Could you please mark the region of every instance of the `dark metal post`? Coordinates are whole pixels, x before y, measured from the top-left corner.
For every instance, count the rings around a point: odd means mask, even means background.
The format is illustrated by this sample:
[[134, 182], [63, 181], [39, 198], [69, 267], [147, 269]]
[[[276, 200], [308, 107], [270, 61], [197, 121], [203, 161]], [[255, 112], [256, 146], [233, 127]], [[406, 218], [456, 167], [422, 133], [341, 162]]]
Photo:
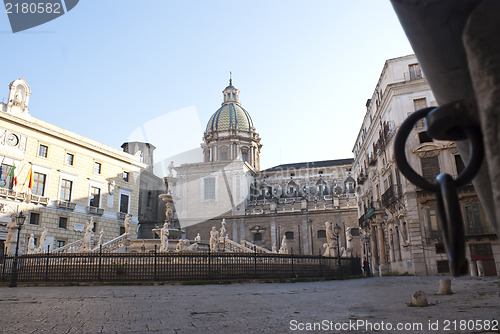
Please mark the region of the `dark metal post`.
[[154, 281], [158, 280], [157, 279], [157, 246], [155, 243], [154, 254]]
[[49, 279], [48, 275], [49, 265], [50, 248], [50, 245], [48, 245], [47, 253], [46, 264], [45, 281], [48, 281]]
[[98, 271], [98, 278], [101, 282], [102, 279], [102, 275], [101, 277], [102, 271], [101, 272], [102, 268], [102, 244], [100, 245], [99, 254]]
[[294, 255], [292, 252], [291, 257], [291, 269], [292, 277], [296, 276], [295, 275], [294, 270]]
[[301, 243], [301, 229], [299, 224], [298, 226], [298, 242], [299, 250], [299, 254], [302, 254]]
[[258, 275], [257, 272], [257, 255], [256, 248], [254, 245], [254, 274], [256, 279]]
[[11, 279], [9, 286], [10, 287], [17, 287], [18, 271], [18, 259], [19, 255], [18, 251], [19, 247], [20, 232], [23, 224], [26, 217], [22, 214], [22, 210], [16, 218], [17, 228], [18, 229], [16, 245], [15, 253], [15, 257], [14, 257], [12, 270]]

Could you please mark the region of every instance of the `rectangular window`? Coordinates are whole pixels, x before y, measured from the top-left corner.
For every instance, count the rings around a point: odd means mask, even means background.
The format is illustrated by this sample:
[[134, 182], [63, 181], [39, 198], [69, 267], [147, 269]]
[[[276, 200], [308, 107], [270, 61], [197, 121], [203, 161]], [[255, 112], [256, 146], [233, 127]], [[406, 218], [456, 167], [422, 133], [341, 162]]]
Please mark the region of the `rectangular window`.
[[98, 208], [100, 203], [100, 193], [101, 189], [96, 187], [91, 187], [91, 193], [89, 206], [96, 207]]
[[435, 208], [431, 208], [426, 211], [428, 211], [428, 215], [429, 233], [431, 238], [436, 238], [440, 237], [440, 221], [437, 210]]
[[65, 241], [63, 240], [57, 240], [56, 243], [56, 247], [59, 248], [63, 247], [65, 245]]
[[30, 219], [29, 223], [33, 225], [39, 225], [40, 215], [40, 214], [35, 212], [31, 212], [30, 215]]
[[426, 180], [430, 182], [434, 182], [437, 175], [440, 173], [438, 156], [433, 156], [435, 157], [424, 157], [419, 160], [421, 160], [422, 170], [422, 175]]
[[123, 174], [123, 181], [128, 182], [129, 182], [129, 172], [124, 171]]
[[38, 155], [41, 157], [47, 158], [48, 154], [48, 146], [40, 144], [39, 147]]
[[464, 162], [459, 154], [455, 154], [457, 155], [454, 155], [455, 162], [457, 173], [457, 175], [461, 173], [465, 168]]
[[70, 202], [71, 201], [72, 187], [72, 181], [64, 179], [62, 179], [61, 184], [60, 194], [60, 198], [59, 199], [61, 200]]
[[128, 213], [129, 195], [123, 194], [121, 194], [120, 197], [120, 212], [123, 213]]
[[70, 153], [66, 153], [66, 157], [65, 162], [67, 165], [73, 166], [74, 160], [74, 155]]
[[419, 133], [418, 134], [420, 143], [422, 144], [426, 142], [433, 142], [433, 139], [428, 135], [427, 131], [423, 131]]
[[123, 235], [125, 232], [125, 227], [121, 226], [120, 227], [120, 233], [119, 231], [120, 235]]
[[410, 64], [409, 66], [410, 80], [414, 80], [421, 79], [422, 77], [422, 73], [420, 67], [418, 63], [414, 63], [416, 64]]
[[416, 111], [427, 107], [427, 103], [426, 98], [420, 98], [418, 99], [414, 99], [413, 101], [414, 107], [414, 111]]
[[215, 194], [215, 178], [205, 178], [204, 181], [204, 200], [214, 200], [216, 199]]
[[473, 204], [469, 205], [465, 205], [464, 208], [465, 214], [466, 228], [467, 234], [471, 235], [476, 234], [480, 234], [484, 233], [484, 230], [481, 217], [481, 211], [480, 204]]
[[67, 224], [68, 218], [66, 217], [59, 217], [59, 228], [63, 228], [65, 229], [67, 228]]
[[34, 181], [32, 190], [32, 194], [35, 195], [40, 196], [44, 196], [44, 191], [46, 179], [46, 175], [41, 173], [34, 172], [33, 175], [33, 181]]
[[94, 173], [99, 174], [101, 174], [101, 163], [97, 162], [94, 162]]
[[440, 260], [436, 262], [437, 266], [437, 272], [440, 273], [448, 273], [450, 272], [449, 265], [449, 261], [447, 260]]
[[222, 161], [227, 160], [228, 160], [228, 156], [227, 151], [221, 151], [220, 156], [220, 157]]

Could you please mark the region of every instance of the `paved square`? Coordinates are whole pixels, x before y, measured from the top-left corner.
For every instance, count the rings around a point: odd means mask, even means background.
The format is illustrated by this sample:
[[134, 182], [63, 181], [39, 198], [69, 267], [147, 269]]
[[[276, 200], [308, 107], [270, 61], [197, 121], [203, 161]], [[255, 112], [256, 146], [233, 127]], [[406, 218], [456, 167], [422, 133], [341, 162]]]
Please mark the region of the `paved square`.
[[[500, 320], [500, 279], [495, 277], [489, 278], [474, 278], [468, 277], [452, 280], [453, 295], [436, 295], [441, 277], [379, 277], [353, 280], [291, 283], [238, 283], [214, 285], [110, 286], [36, 287], [0, 288], [0, 307], [2, 311], [1, 333], [199, 333], [207, 332], [224, 333], [292, 333], [318, 322], [320, 326], [367, 322], [379, 327], [382, 321], [391, 325], [421, 323], [424, 334], [444, 332], [445, 320], [449, 321], [447, 333], [480, 332], [479, 330], [453, 330], [453, 320], [458, 327], [461, 320]], [[424, 308], [408, 307], [412, 295], [416, 290], [423, 290], [433, 305]], [[343, 332], [341, 330], [327, 330], [323, 327], [316, 327], [316, 330], [302, 331], [309, 333]], [[432, 331], [427, 326], [438, 321], [440, 331]], [[374, 332], [376, 328], [362, 327], [357, 332]], [[386, 329], [383, 333], [404, 333], [394, 328], [390, 331]]]

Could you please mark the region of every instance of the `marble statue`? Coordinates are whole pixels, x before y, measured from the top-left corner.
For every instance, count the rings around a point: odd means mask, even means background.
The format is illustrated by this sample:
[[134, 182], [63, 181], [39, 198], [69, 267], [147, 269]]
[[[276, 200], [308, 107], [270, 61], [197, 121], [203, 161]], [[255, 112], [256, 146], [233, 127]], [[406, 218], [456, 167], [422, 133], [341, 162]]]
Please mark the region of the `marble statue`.
[[101, 246], [103, 243], [103, 237], [104, 231], [102, 228], [99, 235], [98, 246]]
[[173, 177], [174, 162], [172, 160], [171, 162], [167, 168], [168, 169], [168, 173], [167, 177]]
[[195, 242], [197, 243], [201, 242], [201, 237], [199, 232], [196, 237], [194, 239]]
[[5, 253], [3, 254], [10, 255], [12, 245], [17, 241], [16, 229], [17, 229], [16, 219], [16, 215], [12, 213], [11, 217], [11, 221], [7, 224], [7, 227], [8, 231], [5, 243]]
[[92, 242], [94, 223], [93, 217], [91, 217], [87, 224], [84, 237], [84, 250], [87, 251], [91, 251], [92, 249]]
[[34, 234], [32, 233], [31, 232], [28, 243], [28, 247], [27, 254], [34, 254], [35, 252], [35, 243]]
[[284, 235], [282, 239], [281, 247], [280, 248], [279, 253], [282, 254], [288, 254], [289, 252], [288, 248], [286, 235]]
[[209, 243], [210, 247], [210, 251], [215, 252], [219, 251], [218, 250], [218, 246], [219, 232], [217, 231], [215, 226], [213, 226], [211, 231], [210, 234], [210, 238]]
[[220, 230], [219, 235], [222, 239], [227, 233], [226, 232], [226, 229], [225, 224], [226, 226], [225, 218], [224, 218], [221, 223], [221, 227]]
[[161, 245], [160, 248], [160, 252], [168, 252], [168, 245], [169, 239], [168, 241], [169, 231], [169, 226], [167, 222], [166, 221], [160, 231], [160, 241]]
[[43, 245], [47, 235], [47, 230], [45, 226], [44, 228], [39, 241], [39, 245], [37, 249], [37, 253], [45, 252], [44, 251], [44, 247]]
[[14, 96], [14, 103], [12, 103], [16, 106], [22, 106], [23, 99], [22, 95], [22, 91], [21, 90], [17, 90]]
[[113, 181], [108, 183], [108, 193], [111, 195], [113, 195], [115, 191], [116, 183], [114, 180]]
[[325, 249], [323, 256], [330, 257], [331, 257], [335, 256], [335, 252], [336, 240], [333, 228], [333, 224], [329, 222], [325, 222], [325, 228], [326, 232], [327, 242], [322, 245]]
[[127, 214], [124, 220], [124, 228], [125, 232], [123, 233], [128, 234], [130, 233], [130, 223], [132, 218], [130, 214]]
[[277, 253], [277, 248], [276, 243], [273, 243], [272, 247], [272, 251], [273, 253]]
[[351, 227], [347, 227], [346, 230], [346, 242], [345, 257], [349, 257], [352, 256], [353, 248], [352, 243], [353, 237], [351, 231], [352, 228]]

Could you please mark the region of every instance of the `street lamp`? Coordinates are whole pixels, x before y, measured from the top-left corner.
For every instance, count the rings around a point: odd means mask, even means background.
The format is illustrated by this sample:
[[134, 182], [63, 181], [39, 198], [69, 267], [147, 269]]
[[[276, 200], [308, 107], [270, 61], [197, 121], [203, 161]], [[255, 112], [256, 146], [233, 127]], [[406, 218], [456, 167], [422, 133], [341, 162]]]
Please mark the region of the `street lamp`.
[[17, 287], [18, 269], [18, 252], [20, 235], [20, 231], [25, 221], [26, 217], [22, 213], [22, 211], [15, 217], [18, 231], [16, 244], [15, 255], [13, 262], [12, 270], [11, 279], [9, 286], [10, 287]]
[[341, 257], [340, 250], [340, 237], [341, 227], [340, 227], [337, 222], [334, 228], [334, 230], [336, 237], [337, 241], [337, 245], [338, 263], [339, 268], [341, 266], [341, 262], [340, 255]]

